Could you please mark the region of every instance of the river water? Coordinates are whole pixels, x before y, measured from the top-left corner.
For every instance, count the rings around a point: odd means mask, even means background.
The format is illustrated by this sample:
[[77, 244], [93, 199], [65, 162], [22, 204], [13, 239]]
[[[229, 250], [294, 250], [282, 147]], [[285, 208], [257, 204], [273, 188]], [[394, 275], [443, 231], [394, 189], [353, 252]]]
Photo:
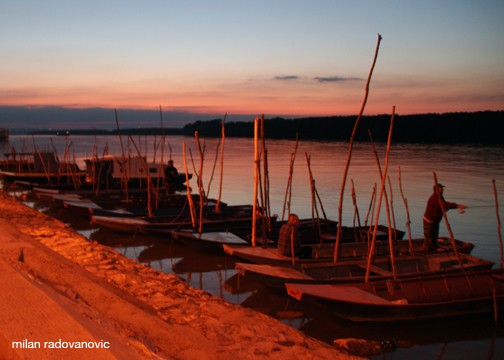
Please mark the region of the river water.
[[[399, 346], [397, 350], [375, 357], [386, 359], [419, 359], [504, 358], [503, 327], [485, 318], [477, 318], [384, 326], [372, 325], [357, 325], [336, 318], [313, 306], [297, 303], [283, 294], [273, 292], [259, 285], [242, 281], [238, 283], [233, 259], [225, 256], [208, 256], [168, 240], [140, 235], [130, 236], [94, 228], [81, 220], [69, 219], [67, 214], [53, 210], [55, 216], [60, 216], [89, 238], [113, 246], [125, 255], [163, 271], [177, 274], [192, 285], [232, 302], [257, 309], [326, 342], [339, 338], [357, 337], [378, 340], [394, 340]], [[455, 210], [448, 212], [448, 219], [455, 238], [475, 243], [473, 255], [492, 260], [498, 266], [501, 259], [497, 209], [503, 214], [502, 199], [496, 208], [496, 197], [504, 198], [504, 153], [500, 147], [411, 144], [393, 144], [389, 155], [386, 187], [392, 202], [395, 226], [406, 231], [407, 212], [400, 190], [400, 184], [408, 204], [412, 237], [422, 237], [422, 218], [427, 199], [431, 195], [435, 173], [439, 182], [446, 186], [444, 195], [447, 200], [470, 206], [463, 215]], [[327, 217], [337, 221], [342, 180], [348, 153], [348, 142], [300, 141], [296, 152], [296, 142], [289, 140], [266, 140], [271, 210], [282, 219], [291, 160], [295, 152], [290, 203], [290, 211], [305, 217], [312, 217], [312, 199], [307, 162], [309, 156], [315, 185]], [[161, 137], [134, 137], [128, 140], [124, 136], [122, 147], [116, 136], [26, 137], [13, 135], [3, 152], [14, 146], [18, 152], [32, 150], [35, 143], [41, 149], [56, 149], [62, 159], [66, 150], [83, 167], [83, 159], [93, 154], [93, 147], [100, 156], [107, 146], [109, 154], [120, 155], [122, 150], [136, 156], [138, 150], [152, 160], [173, 159], [180, 172], [184, 172], [181, 144], [185, 143], [190, 173], [199, 172], [200, 156], [194, 137], [167, 136], [161, 156]], [[360, 221], [365, 224], [374, 190], [380, 193], [381, 182], [376, 159], [370, 143], [355, 143], [345, 189], [342, 217], [344, 225], [352, 226], [355, 216], [355, 208], [351, 198], [352, 187], [355, 191]], [[253, 203], [254, 169], [254, 139], [225, 138], [222, 186], [222, 200], [230, 205]], [[222, 148], [219, 138], [199, 139], [204, 154], [203, 183], [209, 197], [217, 197], [219, 193], [220, 173], [220, 160], [216, 165], [213, 178], [214, 161]], [[383, 171], [385, 163], [385, 144], [375, 144]], [[380, 214], [379, 223], [388, 224], [384, 209]], [[439, 235], [448, 235], [446, 226], [442, 223]], [[197, 189], [195, 176], [191, 182], [193, 189]], [[491, 181], [495, 180], [496, 194]], [[322, 209], [318, 204], [318, 211], [322, 216]], [[42, 204], [40, 210], [47, 210]]]

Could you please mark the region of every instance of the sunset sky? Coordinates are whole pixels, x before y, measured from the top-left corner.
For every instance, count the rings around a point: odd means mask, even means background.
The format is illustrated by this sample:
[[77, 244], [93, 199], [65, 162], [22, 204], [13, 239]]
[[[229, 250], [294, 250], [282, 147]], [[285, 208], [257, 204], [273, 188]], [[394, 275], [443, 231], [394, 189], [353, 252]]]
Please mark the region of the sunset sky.
[[158, 109], [212, 114], [325, 115], [358, 114], [379, 33], [383, 36], [366, 110], [367, 114], [389, 113], [394, 105], [398, 114], [463, 111], [504, 110], [504, 0], [467, 1], [463, 0], [384, 1], [290, 0], [217, 0], [77, 1], [1, 0], [0, 5], [0, 106], [44, 106]]

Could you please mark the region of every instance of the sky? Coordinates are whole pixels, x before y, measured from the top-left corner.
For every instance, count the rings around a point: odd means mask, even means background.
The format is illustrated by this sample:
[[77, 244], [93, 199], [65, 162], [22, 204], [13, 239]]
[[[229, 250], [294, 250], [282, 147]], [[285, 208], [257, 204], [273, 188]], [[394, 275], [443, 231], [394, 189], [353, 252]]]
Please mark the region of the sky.
[[0, 106], [37, 108], [44, 107], [130, 109], [171, 111], [199, 116], [227, 113], [230, 119], [238, 115], [293, 116], [326, 116], [359, 114], [365, 92], [365, 86], [377, 45], [378, 33], [383, 37], [371, 83], [365, 114], [391, 113], [394, 105], [398, 114], [492, 110], [504, 110], [504, 1], [428, 0], [361, 0], [351, 1], [329, 0], [145, 0], [85, 0], [0, 0]]

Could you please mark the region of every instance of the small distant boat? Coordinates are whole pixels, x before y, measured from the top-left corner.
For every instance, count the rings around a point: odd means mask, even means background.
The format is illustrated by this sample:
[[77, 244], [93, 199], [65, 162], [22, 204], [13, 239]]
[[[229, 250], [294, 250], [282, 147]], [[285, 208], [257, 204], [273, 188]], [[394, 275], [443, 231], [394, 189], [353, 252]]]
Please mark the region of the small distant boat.
[[337, 316], [356, 322], [391, 322], [412, 321], [465, 316], [471, 315], [493, 314], [504, 309], [504, 269], [491, 269], [486, 270], [424, 275], [415, 277], [394, 280], [390, 279], [379, 281], [332, 285], [324, 284], [296, 284], [286, 283], [287, 294], [297, 300], [314, 302], [326, 308]]

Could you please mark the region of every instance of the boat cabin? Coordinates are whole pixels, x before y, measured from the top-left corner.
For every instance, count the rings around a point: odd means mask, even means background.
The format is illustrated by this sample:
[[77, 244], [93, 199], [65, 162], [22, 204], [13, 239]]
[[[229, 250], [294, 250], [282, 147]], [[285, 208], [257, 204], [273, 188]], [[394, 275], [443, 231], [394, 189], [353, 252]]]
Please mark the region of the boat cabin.
[[125, 178], [129, 180], [144, 181], [147, 179], [147, 174], [153, 180], [160, 179], [164, 179], [164, 168], [162, 164], [148, 163], [145, 157], [127, 157], [107, 155], [101, 158], [85, 159], [86, 169], [86, 182], [102, 182], [100, 183], [120, 181]]

